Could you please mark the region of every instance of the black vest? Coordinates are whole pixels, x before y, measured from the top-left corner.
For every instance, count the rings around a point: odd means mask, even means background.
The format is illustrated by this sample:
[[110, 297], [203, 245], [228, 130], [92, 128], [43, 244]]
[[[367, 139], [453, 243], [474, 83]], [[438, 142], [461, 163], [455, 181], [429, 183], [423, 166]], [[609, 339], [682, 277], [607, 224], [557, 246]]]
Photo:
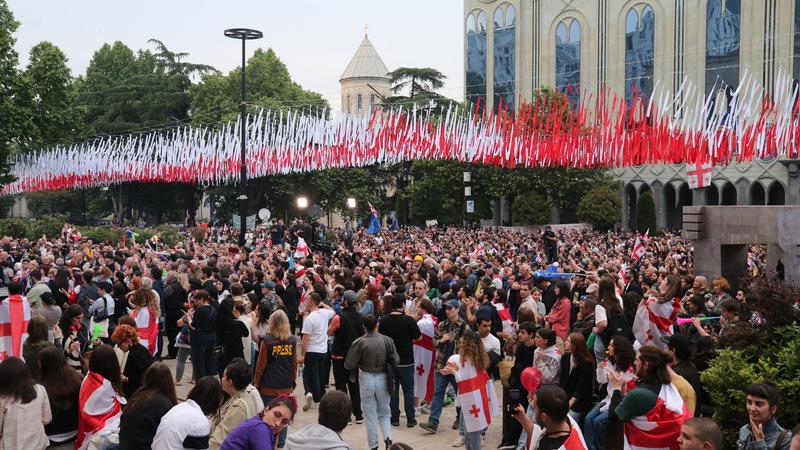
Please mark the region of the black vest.
[[340, 326], [334, 333], [334, 338], [332, 348], [332, 355], [342, 356], [346, 356], [349, 349], [353, 341], [363, 335], [363, 319], [360, 313], [353, 307], [342, 308], [339, 314], [340, 320]]

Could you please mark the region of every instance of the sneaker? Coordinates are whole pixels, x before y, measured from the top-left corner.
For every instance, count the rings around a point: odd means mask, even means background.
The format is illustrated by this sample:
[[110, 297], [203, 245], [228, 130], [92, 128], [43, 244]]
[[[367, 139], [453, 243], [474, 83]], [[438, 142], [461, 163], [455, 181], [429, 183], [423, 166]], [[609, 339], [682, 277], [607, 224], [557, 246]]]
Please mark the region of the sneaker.
[[355, 422], [356, 424], [360, 424], [364, 423], [364, 417], [362, 416], [356, 416], [355, 418]]
[[454, 430], [458, 430], [459, 428], [460, 422], [457, 416], [456, 418], [452, 425], [452, 429]]
[[390, 438], [386, 438], [384, 441], [384, 442], [386, 446], [386, 450], [390, 450], [389, 449], [392, 445], [392, 440]]
[[422, 404], [418, 409], [419, 414], [429, 415], [430, 413], [430, 406], [427, 404]]
[[395, 427], [399, 427], [400, 426], [400, 422], [399, 419], [391, 419], [390, 421], [391, 425]]
[[437, 431], [438, 425], [431, 422], [430, 421], [426, 421], [419, 424], [419, 427], [431, 433], [436, 433]]
[[446, 395], [443, 403], [443, 407], [447, 407], [453, 404], [455, 400], [454, 396]]
[[407, 426], [408, 428], [412, 428], [416, 426], [418, 423], [415, 419], [411, 419], [407, 421]]
[[452, 447], [460, 447], [464, 446], [464, 440], [463, 436], [458, 436], [451, 444]]
[[313, 396], [311, 393], [307, 393], [305, 399], [305, 403], [303, 406], [303, 411], [307, 411], [310, 410], [314, 402], [313, 400]]
[[518, 444], [501, 443], [500, 447], [499, 445], [497, 449], [498, 450], [515, 450]]

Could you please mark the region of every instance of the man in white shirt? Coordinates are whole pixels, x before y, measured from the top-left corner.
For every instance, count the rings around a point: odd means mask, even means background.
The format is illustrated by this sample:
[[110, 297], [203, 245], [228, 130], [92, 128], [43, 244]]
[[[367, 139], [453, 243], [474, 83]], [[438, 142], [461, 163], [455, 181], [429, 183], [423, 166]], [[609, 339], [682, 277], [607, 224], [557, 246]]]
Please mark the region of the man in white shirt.
[[535, 313], [535, 322], [541, 325], [546, 314], [546, 308], [542, 300], [542, 296], [541, 291], [537, 288], [532, 288], [526, 284], [520, 283], [519, 287], [520, 291], [520, 297], [522, 300], [519, 309], [527, 308]]
[[313, 404], [319, 403], [323, 394], [322, 376], [328, 351], [328, 343], [327, 328], [335, 313], [330, 307], [321, 301], [321, 297], [315, 291], [307, 295], [306, 304], [308, 315], [304, 318], [302, 329], [303, 337], [301, 346], [302, 352], [302, 357], [300, 361], [304, 366], [302, 375], [306, 398], [303, 410], [308, 411]]
[[501, 357], [501, 347], [499, 339], [491, 333], [491, 328], [492, 322], [491, 318], [481, 314], [477, 316], [477, 331], [481, 339], [487, 353], [495, 353], [497, 357]]

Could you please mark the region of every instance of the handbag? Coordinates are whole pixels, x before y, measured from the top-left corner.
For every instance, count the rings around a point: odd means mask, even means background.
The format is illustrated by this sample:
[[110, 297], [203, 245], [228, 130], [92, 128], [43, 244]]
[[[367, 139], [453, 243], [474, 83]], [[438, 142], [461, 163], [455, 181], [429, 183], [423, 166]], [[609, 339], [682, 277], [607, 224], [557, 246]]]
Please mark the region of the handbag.
[[384, 336], [384, 340], [386, 349], [386, 357], [385, 364], [387, 376], [387, 382], [389, 393], [393, 392], [395, 384], [396, 378], [397, 380], [396, 365], [392, 361], [390, 357], [393, 353], [393, 349], [391, 345], [394, 342], [389, 338]]
[[510, 358], [506, 358], [498, 363], [498, 368], [502, 385], [510, 389], [510, 386], [508, 381], [510, 376], [511, 370], [514, 365], [514, 360]]
[[95, 312], [93, 317], [96, 322], [101, 322], [109, 318], [108, 309], [107, 298], [104, 296], [98, 299], [98, 300], [102, 299], [103, 303], [103, 308]]

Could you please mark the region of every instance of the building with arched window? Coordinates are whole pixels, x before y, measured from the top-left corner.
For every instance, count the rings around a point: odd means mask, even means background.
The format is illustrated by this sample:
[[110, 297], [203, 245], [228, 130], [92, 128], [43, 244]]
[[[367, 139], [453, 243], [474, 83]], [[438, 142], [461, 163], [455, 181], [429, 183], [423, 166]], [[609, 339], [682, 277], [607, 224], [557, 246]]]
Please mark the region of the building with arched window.
[[[531, 100], [536, 89], [549, 88], [563, 92], [574, 106], [580, 104], [584, 95], [594, 96], [606, 89], [629, 102], [648, 102], [657, 84], [677, 93], [685, 79], [713, 98], [713, 114], [724, 115], [736, 106], [731, 97], [745, 75], [756, 78], [773, 96], [779, 76], [792, 75], [796, 85], [800, 83], [800, 0], [464, 0], [465, 99], [472, 103], [479, 101], [488, 108], [518, 107], [521, 101]], [[647, 165], [610, 170], [622, 183], [620, 194], [623, 201], [622, 223], [625, 228], [635, 226], [636, 206], [641, 195], [652, 195], [656, 205], [659, 226], [682, 226], [682, 207], [690, 205], [761, 205], [800, 204], [800, 161], [773, 158], [712, 168], [712, 186], [693, 190], [688, 187], [685, 165]], [[509, 223], [509, 204], [500, 198], [495, 204], [495, 224]], [[676, 107], [672, 114], [680, 121], [681, 111]]]
[[342, 111], [351, 114], [371, 114], [374, 109], [380, 102], [381, 97], [385, 98], [391, 96], [391, 82], [387, 75], [389, 71], [366, 34], [359, 47], [340, 78], [342, 102]]

